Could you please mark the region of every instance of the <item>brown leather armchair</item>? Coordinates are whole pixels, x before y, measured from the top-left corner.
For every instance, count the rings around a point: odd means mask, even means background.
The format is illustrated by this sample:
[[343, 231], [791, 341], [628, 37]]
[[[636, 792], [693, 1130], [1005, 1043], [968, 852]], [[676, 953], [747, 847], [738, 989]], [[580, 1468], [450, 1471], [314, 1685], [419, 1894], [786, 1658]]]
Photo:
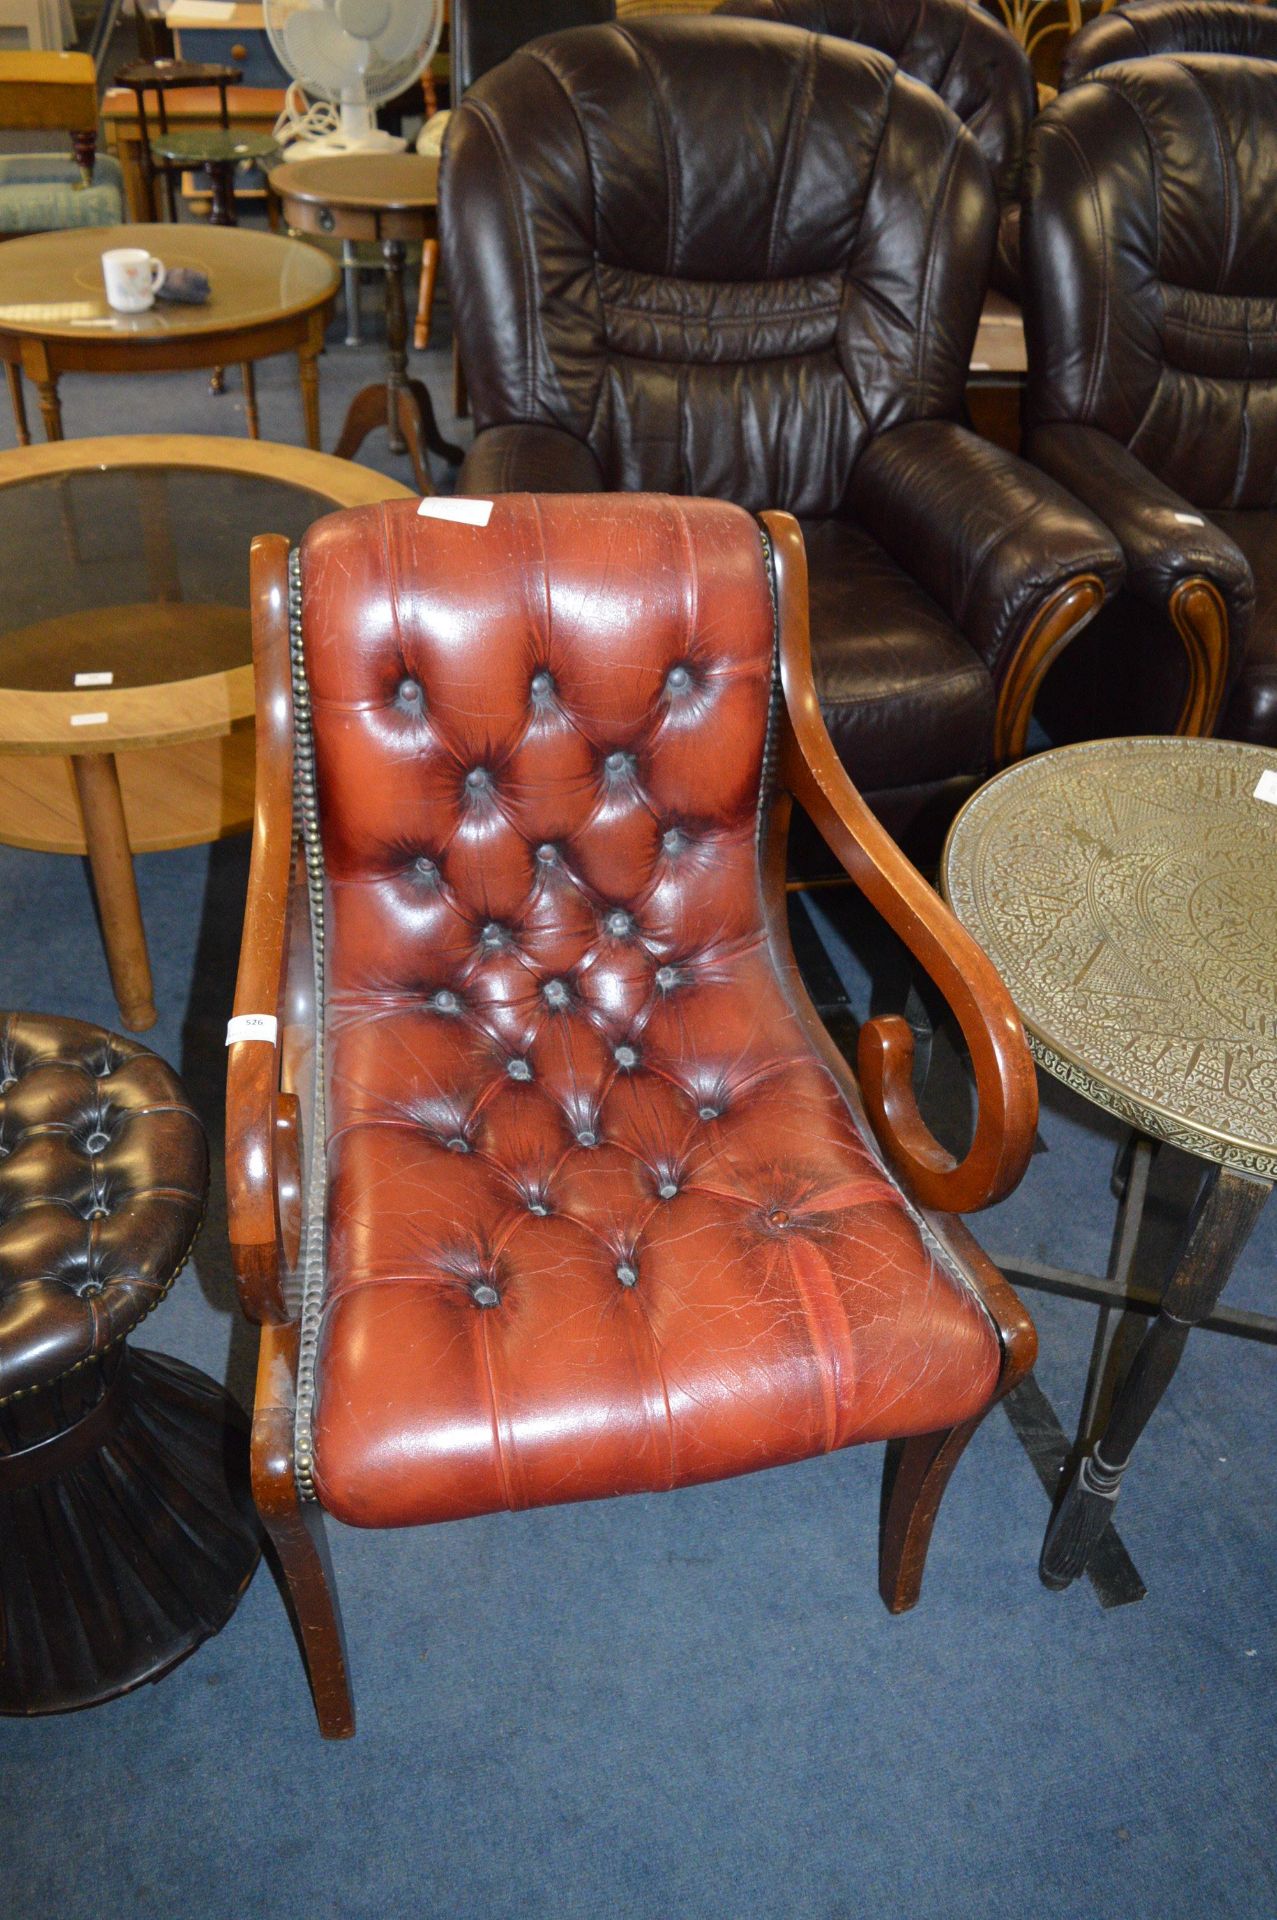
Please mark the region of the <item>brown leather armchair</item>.
[[454, 100], [459, 100], [475, 80], [532, 39], [568, 27], [610, 21], [614, 16], [614, 0], [452, 0], [450, 11], [451, 82]]
[[1277, 68], [1255, 59], [1203, 55], [1108, 64], [1041, 115], [1031, 140], [1025, 218], [1025, 305], [1029, 358], [1030, 456], [1104, 519], [1123, 545], [1127, 586], [1047, 689], [1052, 723], [1060, 731], [1212, 731], [1261, 743], [1277, 740], [1277, 256], [1271, 215], [1277, 195]]
[[777, 22], [874, 47], [888, 55], [905, 72], [936, 92], [973, 134], [989, 166], [999, 207], [999, 226], [992, 278], [1001, 291], [1018, 299], [1020, 192], [1027, 133], [1037, 110], [1036, 86], [1027, 54], [1012, 35], [979, 6], [964, 0], [919, 0], [906, 6], [899, 0], [722, 0], [718, 15]]
[[[1018, 1181], [1035, 1135], [1035, 1076], [1015, 1010], [987, 960], [894, 845], [848, 781], [822, 725], [811, 680], [803, 544], [794, 521], [713, 502], [615, 495], [500, 498], [484, 527], [421, 517], [411, 501], [332, 516], [309, 530], [294, 566], [280, 537], [254, 543], [253, 582], [258, 745], [257, 821], [234, 1013], [255, 1018], [229, 1048], [227, 1173], [230, 1235], [244, 1309], [262, 1328], [253, 1445], [254, 1489], [293, 1594], [323, 1732], [354, 1730], [336, 1603], [324, 1569], [323, 1511], [359, 1526], [398, 1526], [712, 1480], [874, 1439], [888, 1441], [880, 1585], [892, 1611], [913, 1605], [943, 1484], [980, 1417], [1032, 1364], [1035, 1334], [1017, 1299], [950, 1211], [995, 1201]], [[960, 1020], [974, 1063], [979, 1107], [971, 1147], [958, 1163], [927, 1132], [911, 1093], [909, 1029], [897, 1018], [865, 1024], [858, 1085], [806, 998], [788, 942], [783, 865], [791, 799], [801, 804], [852, 877], [939, 985]]]
[[940, 100], [872, 49], [767, 23], [690, 16], [587, 28], [542, 39], [479, 80], [452, 116], [441, 172], [441, 226], [461, 350], [479, 433], [460, 476], [462, 492], [643, 489], [728, 498], [752, 511], [783, 507], [801, 519], [811, 568], [814, 648], [823, 713], [843, 763], [892, 831], [922, 845], [990, 765], [1021, 751], [1036, 688], [1048, 664], [1122, 577], [1121, 553], [1107, 531], [1058, 486], [958, 424], [998, 216], [986, 166], [973, 138]]
[[1068, 40], [1060, 66], [1059, 89], [1063, 92], [1088, 80], [1099, 67], [1131, 59], [1187, 53], [1230, 54], [1277, 60], [1277, 8], [1255, 0], [1135, 0], [1092, 18]]

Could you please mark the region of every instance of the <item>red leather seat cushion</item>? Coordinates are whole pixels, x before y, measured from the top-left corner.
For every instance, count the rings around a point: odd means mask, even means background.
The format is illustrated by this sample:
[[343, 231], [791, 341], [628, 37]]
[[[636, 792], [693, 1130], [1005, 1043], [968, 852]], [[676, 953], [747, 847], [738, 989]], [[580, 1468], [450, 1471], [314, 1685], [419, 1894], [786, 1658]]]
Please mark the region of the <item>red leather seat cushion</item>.
[[986, 1406], [1000, 1370], [996, 1335], [975, 1295], [944, 1267], [867, 1148], [831, 1071], [815, 1054], [773, 963], [761, 907], [756, 818], [772, 673], [772, 611], [757, 526], [719, 502], [504, 497], [484, 530], [419, 520], [408, 502], [319, 525], [303, 548], [304, 617], [326, 864], [329, 967], [329, 1249], [317, 1368], [315, 1475], [326, 1508], [355, 1525], [405, 1524], [712, 1479], [864, 1440], [949, 1426]]

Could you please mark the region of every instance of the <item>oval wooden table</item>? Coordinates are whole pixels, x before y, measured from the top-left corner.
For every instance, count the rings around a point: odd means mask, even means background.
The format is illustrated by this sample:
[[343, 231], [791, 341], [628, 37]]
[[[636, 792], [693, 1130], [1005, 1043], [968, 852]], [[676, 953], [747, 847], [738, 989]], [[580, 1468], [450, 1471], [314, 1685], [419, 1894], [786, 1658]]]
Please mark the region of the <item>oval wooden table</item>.
[[407, 375], [407, 317], [403, 287], [407, 243], [422, 244], [423, 310], [428, 312], [438, 263], [437, 216], [439, 161], [432, 157], [411, 153], [330, 156], [285, 163], [271, 170], [268, 183], [281, 202], [285, 223], [294, 231], [315, 233], [350, 242], [378, 242], [385, 266], [387, 358], [387, 381], [363, 388], [351, 403], [334, 452], [352, 459], [369, 433], [384, 425], [391, 453], [409, 453], [419, 490], [429, 495], [433, 490], [425, 448], [456, 464], [462, 459], [462, 449], [442, 438], [426, 384]]
[[[42, 233], [10, 240], [0, 254], [0, 357], [6, 364], [20, 440], [29, 441], [19, 371], [37, 386], [46, 438], [56, 442], [64, 437], [57, 381], [65, 372], [132, 373], [243, 365], [248, 433], [257, 438], [258, 420], [251, 363], [277, 353], [298, 353], [306, 442], [320, 448], [318, 357], [340, 280], [336, 266], [318, 250], [287, 238], [244, 229], [198, 225], [146, 224]], [[143, 314], [116, 314], [106, 302], [101, 266], [103, 251], [128, 246], [144, 248], [170, 268], [191, 267], [208, 275], [212, 298], [202, 306], [159, 301]]]
[[192, 436], [121, 436], [0, 453], [0, 548], [10, 559], [0, 611], [0, 840], [19, 847], [89, 856], [113, 986], [126, 1025], [142, 1031], [157, 1017], [131, 854], [198, 844], [248, 828], [254, 806], [253, 680], [248, 562], [251, 539], [259, 532], [281, 532], [296, 541], [313, 520], [334, 509], [405, 497], [409, 490], [366, 468], [317, 453], [268, 443]]
[[[1062, 1588], [1084, 1571], [1105, 1530], [1134, 1447], [1175, 1371], [1190, 1328], [1203, 1322], [1270, 1341], [1276, 1331], [1270, 1315], [1214, 1315], [1220, 1295], [1277, 1176], [1277, 751], [1220, 740], [1148, 737], [1088, 742], [1025, 759], [984, 785], [957, 815], [942, 858], [942, 888], [956, 915], [986, 950], [1014, 998], [1038, 1065], [1136, 1131], [1107, 1280], [1001, 1260], [1014, 1279], [1092, 1301], [1102, 1309], [1096, 1362], [1110, 1309], [1145, 1304], [1126, 1297], [1153, 1142], [1168, 1142], [1204, 1163], [1202, 1184], [1153, 1317], [1092, 1447], [1085, 1447], [1047, 1531], [1040, 1570], [1047, 1585]], [[1084, 1411], [1082, 1444], [1092, 1422]]]

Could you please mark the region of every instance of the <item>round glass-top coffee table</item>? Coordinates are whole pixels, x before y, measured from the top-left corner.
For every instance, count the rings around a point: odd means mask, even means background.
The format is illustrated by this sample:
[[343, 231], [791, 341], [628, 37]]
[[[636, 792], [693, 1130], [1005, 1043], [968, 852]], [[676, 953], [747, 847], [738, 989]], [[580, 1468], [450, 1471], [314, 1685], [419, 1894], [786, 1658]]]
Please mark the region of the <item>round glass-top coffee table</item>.
[[[122, 373], [243, 365], [247, 422], [253, 439], [258, 431], [252, 362], [276, 353], [298, 353], [307, 445], [318, 450], [320, 439], [317, 356], [322, 349], [326, 322], [340, 284], [338, 269], [323, 253], [298, 241], [245, 229], [199, 225], [145, 224], [41, 233], [7, 241], [0, 259], [0, 360], [5, 361], [21, 441], [28, 439], [19, 371], [36, 385], [47, 439], [63, 438], [58, 379], [65, 372]], [[103, 251], [123, 247], [145, 248], [168, 268], [191, 267], [207, 275], [212, 295], [203, 306], [160, 301], [140, 314], [116, 314], [106, 302], [101, 263]]]
[[89, 855], [113, 985], [124, 1022], [139, 1031], [155, 1021], [151, 981], [131, 854], [201, 843], [248, 827], [253, 808], [253, 680], [248, 551], [256, 533], [279, 532], [296, 541], [313, 520], [334, 509], [405, 497], [407, 489], [368, 469], [329, 456], [277, 445], [188, 436], [126, 436], [0, 453], [0, 547], [10, 559], [0, 609], [0, 841], [36, 850]]
[[1084, 1570], [1109, 1518], [1136, 1442], [1173, 1375], [1190, 1328], [1210, 1315], [1277, 1176], [1277, 751], [1220, 740], [1148, 737], [1093, 742], [1042, 753], [997, 775], [967, 802], [952, 827], [942, 861], [942, 887], [956, 915], [983, 946], [1014, 997], [1038, 1063], [1090, 1101], [1127, 1122], [1144, 1139], [1170, 1143], [1203, 1161], [1206, 1173], [1157, 1313], [1116, 1393], [1111, 1413], [1056, 1509], [1042, 1551], [1042, 1576], [1049, 1586], [1065, 1586]]

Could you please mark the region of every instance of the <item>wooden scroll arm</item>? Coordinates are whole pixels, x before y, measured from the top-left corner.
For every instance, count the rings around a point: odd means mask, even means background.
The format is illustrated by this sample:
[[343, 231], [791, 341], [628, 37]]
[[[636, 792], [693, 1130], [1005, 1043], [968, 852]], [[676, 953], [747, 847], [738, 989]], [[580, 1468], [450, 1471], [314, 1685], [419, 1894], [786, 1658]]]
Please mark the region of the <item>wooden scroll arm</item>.
[[987, 957], [871, 813], [837, 757], [819, 709], [811, 665], [806, 559], [798, 523], [786, 513], [765, 513], [761, 517], [772, 551], [778, 610], [781, 674], [785, 705], [779, 741], [778, 780], [805, 810], [847, 872], [941, 990], [960, 1025], [972, 1061], [977, 1091], [977, 1120], [970, 1148], [959, 1162], [936, 1140], [921, 1117], [912, 1085], [913, 1038], [906, 1023], [896, 1015], [872, 1019], [860, 1030], [858, 1065], [864, 1101], [881, 1146], [909, 1191], [922, 1205], [949, 1212], [973, 1211], [1004, 1198], [1021, 1179], [1034, 1143], [1038, 1111], [1036, 1074], [1016, 1008]]
[[229, 1238], [243, 1311], [254, 1322], [281, 1323], [291, 1318], [284, 1286], [297, 1257], [301, 1162], [297, 1099], [281, 1090], [281, 1064], [285, 1049], [290, 893], [294, 865], [292, 692], [289, 659], [288, 542], [274, 535], [256, 538], [251, 551], [251, 597], [256, 695], [256, 796], [249, 882], [234, 1003], [235, 1016], [266, 1015], [277, 1020], [277, 1038], [238, 1040], [228, 1047], [226, 1157]]

